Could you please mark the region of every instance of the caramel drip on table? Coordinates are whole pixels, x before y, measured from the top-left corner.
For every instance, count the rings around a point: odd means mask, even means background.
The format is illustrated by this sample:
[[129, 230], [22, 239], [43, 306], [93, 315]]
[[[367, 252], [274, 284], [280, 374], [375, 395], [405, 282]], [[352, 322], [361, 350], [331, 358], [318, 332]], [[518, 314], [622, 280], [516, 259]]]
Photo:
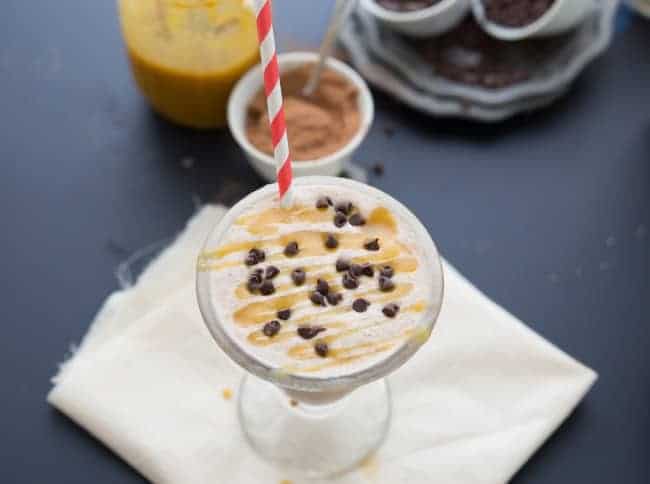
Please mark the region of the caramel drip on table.
[[[234, 322], [241, 327], [259, 326], [246, 337], [250, 345], [264, 347], [296, 339], [300, 342], [288, 349], [288, 356], [298, 361], [321, 359], [314, 351], [315, 341], [322, 341], [331, 345], [326, 359], [320, 364], [293, 369], [302, 372], [313, 372], [333, 366], [341, 365], [389, 350], [412, 333], [412, 328], [394, 336], [375, 341], [369, 341], [346, 346], [333, 344], [361, 331], [386, 324], [391, 324], [392, 320], [387, 319], [355, 327], [351, 303], [353, 299], [366, 298], [372, 305], [398, 301], [412, 292], [413, 284], [396, 281], [394, 290], [382, 293], [377, 284], [377, 274], [373, 279], [374, 288], [349, 291], [341, 287], [342, 274], [337, 273], [333, 263], [304, 265], [305, 259], [343, 250], [362, 250], [365, 243], [374, 238], [379, 238], [380, 250], [375, 252], [369, 251], [351, 259], [356, 264], [370, 263], [378, 267], [390, 263], [396, 274], [416, 272], [419, 264], [409, 247], [396, 239], [397, 222], [389, 210], [383, 207], [375, 208], [366, 219], [366, 225], [353, 232], [340, 230], [333, 226], [330, 231], [304, 230], [278, 235], [281, 225], [302, 223], [325, 224], [333, 220], [333, 211], [297, 205], [287, 209], [273, 207], [258, 213], [238, 217], [234, 226], [242, 227], [251, 234], [257, 236], [258, 240], [229, 243], [200, 255], [198, 265], [199, 271], [217, 271], [241, 265], [247, 251], [254, 248], [263, 250], [268, 254], [261, 267], [279, 261], [280, 277], [289, 275], [298, 266], [306, 270], [307, 278], [303, 286], [297, 287], [289, 280], [275, 287], [276, 295], [265, 297], [249, 293], [245, 280], [234, 289], [237, 298], [243, 300], [255, 299], [236, 310], [233, 315]], [[282, 323], [283, 329], [271, 338], [263, 334], [261, 325], [276, 318], [277, 312], [284, 309], [298, 310], [312, 306], [309, 296], [318, 278], [328, 281], [331, 291], [342, 292], [346, 298], [339, 306], [315, 307], [311, 313]], [[313, 324], [327, 329], [313, 341], [302, 340], [295, 331], [298, 326]], [[299, 253], [294, 257], [286, 257], [283, 253], [284, 246], [295, 241], [299, 246]], [[426, 301], [419, 301], [400, 311], [419, 313], [426, 309]], [[325, 240], [330, 232], [339, 240], [337, 249], [326, 249]], [[335, 317], [334, 321], [326, 321], [327, 317]], [[339, 318], [349, 315], [345, 322]]]

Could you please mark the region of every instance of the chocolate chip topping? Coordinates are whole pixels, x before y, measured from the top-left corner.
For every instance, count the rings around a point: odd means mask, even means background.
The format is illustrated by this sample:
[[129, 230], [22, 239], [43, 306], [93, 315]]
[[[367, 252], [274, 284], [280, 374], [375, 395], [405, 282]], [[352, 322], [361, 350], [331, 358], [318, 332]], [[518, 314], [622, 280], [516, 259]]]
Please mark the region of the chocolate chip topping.
[[321, 197], [317, 200], [316, 204], [316, 208], [320, 210], [322, 210], [326, 209], [331, 205], [328, 201], [328, 197]]
[[398, 305], [394, 303], [390, 303], [385, 306], [382, 310], [383, 314], [388, 317], [390, 318], [394, 318], [396, 316], [400, 309]]
[[261, 269], [257, 269], [253, 271], [252, 271], [249, 276], [249, 282], [253, 282], [259, 284], [263, 283], [263, 270]]
[[257, 269], [250, 273], [248, 278], [247, 285], [249, 292], [253, 293], [257, 292], [262, 284], [263, 280], [263, 269]]
[[394, 274], [394, 270], [392, 266], [388, 265], [385, 265], [381, 267], [380, 271], [380, 275], [381, 275], [388, 278], [392, 278]]
[[485, 14], [488, 19], [496, 23], [510, 27], [522, 27], [535, 21], [541, 17], [553, 4], [555, 0], [491, 0], [488, 2], [484, 2], [485, 8]]
[[286, 320], [285, 321], [290, 319], [292, 313], [291, 309], [282, 309], [284, 310], [279, 310], [277, 313], [277, 317], [282, 320]]
[[265, 324], [262, 331], [264, 335], [265, 335], [270, 338], [275, 336], [280, 330], [281, 329], [281, 325], [276, 319]]
[[342, 300], [343, 296], [339, 293], [330, 292], [326, 297], [327, 301], [330, 305], [335, 306], [339, 304]]
[[361, 214], [357, 213], [356, 213], [351, 216], [350, 215], [349, 221], [350, 225], [355, 226], [362, 226], [366, 224], [366, 220], [365, 219]]
[[325, 296], [329, 293], [330, 288], [328, 282], [322, 279], [318, 279], [317, 281], [316, 288], [317, 292], [318, 292]]
[[351, 202], [341, 202], [337, 204], [336, 203], [335, 209], [336, 211], [341, 213], [345, 215], [345, 216], [349, 215], [353, 208], [353, 206]]
[[250, 279], [247, 283], [247, 287], [248, 291], [252, 294], [255, 294], [260, 288], [261, 283], [251, 282]]
[[273, 283], [269, 280], [265, 280], [261, 285], [259, 289], [260, 293], [263, 295], [267, 296], [272, 294], [275, 292], [275, 288]]
[[347, 271], [350, 267], [350, 261], [346, 259], [340, 258], [336, 261], [336, 271], [338, 272], [342, 272]]
[[306, 274], [303, 268], [297, 268], [292, 271], [291, 276], [291, 277], [293, 281], [296, 286], [300, 286], [304, 284], [306, 279]]
[[362, 298], [359, 298], [354, 301], [352, 305], [353, 310], [360, 313], [365, 312], [370, 304], [370, 302]]
[[321, 327], [317, 326], [302, 326], [297, 328], [297, 334], [302, 338], [307, 340], [311, 339], [315, 337], [322, 332], [326, 331], [326, 328]]
[[265, 277], [267, 279], [272, 279], [276, 277], [280, 272], [280, 270], [276, 267], [274, 266], [270, 266], [266, 268]]
[[292, 241], [287, 244], [284, 250], [284, 255], [288, 257], [292, 257], [298, 254], [299, 250], [299, 247], [297, 242], [296, 241]]
[[259, 262], [255, 256], [249, 253], [246, 257], [245, 260], [245, 264], [248, 266], [253, 266], [259, 263]]
[[357, 278], [363, 275], [363, 268], [361, 265], [357, 264], [351, 264], [349, 269], [349, 273], [353, 276]]
[[314, 349], [317, 355], [324, 358], [328, 356], [329, 350], [328, 344], [322, 341], [320, 341], [315, 344]]
[[335, 249], [338, 247], [339, 243], [335, 236], [332, 234], [328, 234], [325, 241], [325, 247], [329, 249]]
[[337, 212], [334, 217], [333, 220], [335, 226], [339, 228], [343, 227], [347, 222], [347, 219], [346, 215], [341, 212]]
[[393, 282], [390, 278], [384, 276], [380, 276], [378, 282], [380, 291], [387, 292], [392, 291], [395, 287], [394, 283]]
[[358, 279], [349, 273], [345, 273], [342, 279], [342, 283], [345, 288], [350, 290], [358, 288], [359, 284], [359, 283]]
[[374, 239], [369, 241], [364, 244], [364, 248], [367, 250], [372, 251], [378, 251], [380, 248], [379, 241], [378, 237]]
[[261, 250], [256, 248], [249, 249], [249, 251], [245, 259], [245, 265], [252, 266], [264, 261], [265, 259], [265, 252]]
[[374, 275], [374, 269], [372, 265], [368, 263], [364, 263], [362, 266], [362, 273], [364, 276], [371, 277], [371, 279]]
[[326, 304], [326, 299], [324, 295], [316, 291], [312, 291], [309, 297], [311, 301], [314, 305], [321, 306], [325, 306]]

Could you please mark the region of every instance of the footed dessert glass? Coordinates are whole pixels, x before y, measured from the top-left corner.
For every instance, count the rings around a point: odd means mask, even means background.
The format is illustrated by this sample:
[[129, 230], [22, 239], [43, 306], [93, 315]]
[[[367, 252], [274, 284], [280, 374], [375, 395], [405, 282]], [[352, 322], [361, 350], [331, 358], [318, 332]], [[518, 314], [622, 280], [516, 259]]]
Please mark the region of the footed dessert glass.
[[[414, 317], [415, 332], [395, 351], [366, 368], [332, 376], [295, 374], [281, 368], [274, 368], [255, 356], [254, 351], [243, 349], [225, 327], [219, 315], [219, 295], [214, 289], [209, 270], [197, 270], [197, 295], [200, 309], [209, 330], [220, 348], [247, 372], [242, 380], [238, 394], [238, 413], [243, 432], [253, 449], [266, 460], [284, 469], [310, 478], [334, 476], [352, 469], [376, 450], [387, 436], [391, 417], [391, 395], [386, 376], [406, 362], [427, 340], [434, 326], [441, 307], [443, 291], [443, 275], [439, 254], [426, 229], [408, 209], [385, 193], [358, 182], [331, 177], [304, 177], [293, 180], [296, 188], [311, 186], [321, 187], [325, 194], [329, 188], [344, 187], [382, 200], [399, 219], [406, 222], [414, 233], [431, 275], [429, 297], [426, 310]], [[224, 237], [243, 212], [265, 199], [278, 188], [273, 184], [257, 190], [232, 207], [209, 236], [204, 247], [205, 253], [219, 247]]]

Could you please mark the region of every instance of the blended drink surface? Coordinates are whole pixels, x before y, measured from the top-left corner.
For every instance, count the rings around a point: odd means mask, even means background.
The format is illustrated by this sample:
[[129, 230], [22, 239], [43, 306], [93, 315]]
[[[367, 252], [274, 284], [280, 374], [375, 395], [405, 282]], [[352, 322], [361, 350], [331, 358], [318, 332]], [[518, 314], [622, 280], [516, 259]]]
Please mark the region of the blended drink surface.
[[214, 247], [208, 246], [199, 258], [198, 270], [209, 273], [210, 293], [221, 325], [241, 349], [269, 367], [297, 375], [320, 378], [348, 375], [369, 368], [398, 351], [407, 341], [424, 342], [430, 334], [422, 324], [423, 315], [440, 299], [433, 289], [434, 279], [430, 239], [425, 240], [408, 217], [400, 217], [391, 200], [373, 191], [357, 190], [341, 185], [297, 185], [294, 189], [294, 202], [290, 209], [281, 208], [273, 191], [243, 210]]

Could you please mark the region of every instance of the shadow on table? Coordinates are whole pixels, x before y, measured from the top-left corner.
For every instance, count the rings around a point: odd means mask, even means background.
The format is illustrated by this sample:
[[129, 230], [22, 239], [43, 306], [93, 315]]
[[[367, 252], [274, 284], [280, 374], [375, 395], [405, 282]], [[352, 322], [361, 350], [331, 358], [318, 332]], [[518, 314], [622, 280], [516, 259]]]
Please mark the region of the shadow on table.
[[155, 147], [156, 153], [161, 165], [179, 179], [186, 178], [188, 186], [196, 198], [195, 203], [220, 203], [231, 205], [264, 183], [262, 179], [253, 172], [227, 128], [216, 130], [202, 131], [181, 127], [168, 121], [149, 109], [149, 115], [146, 121], [146, 136], [150, 138], [146, 145]]

